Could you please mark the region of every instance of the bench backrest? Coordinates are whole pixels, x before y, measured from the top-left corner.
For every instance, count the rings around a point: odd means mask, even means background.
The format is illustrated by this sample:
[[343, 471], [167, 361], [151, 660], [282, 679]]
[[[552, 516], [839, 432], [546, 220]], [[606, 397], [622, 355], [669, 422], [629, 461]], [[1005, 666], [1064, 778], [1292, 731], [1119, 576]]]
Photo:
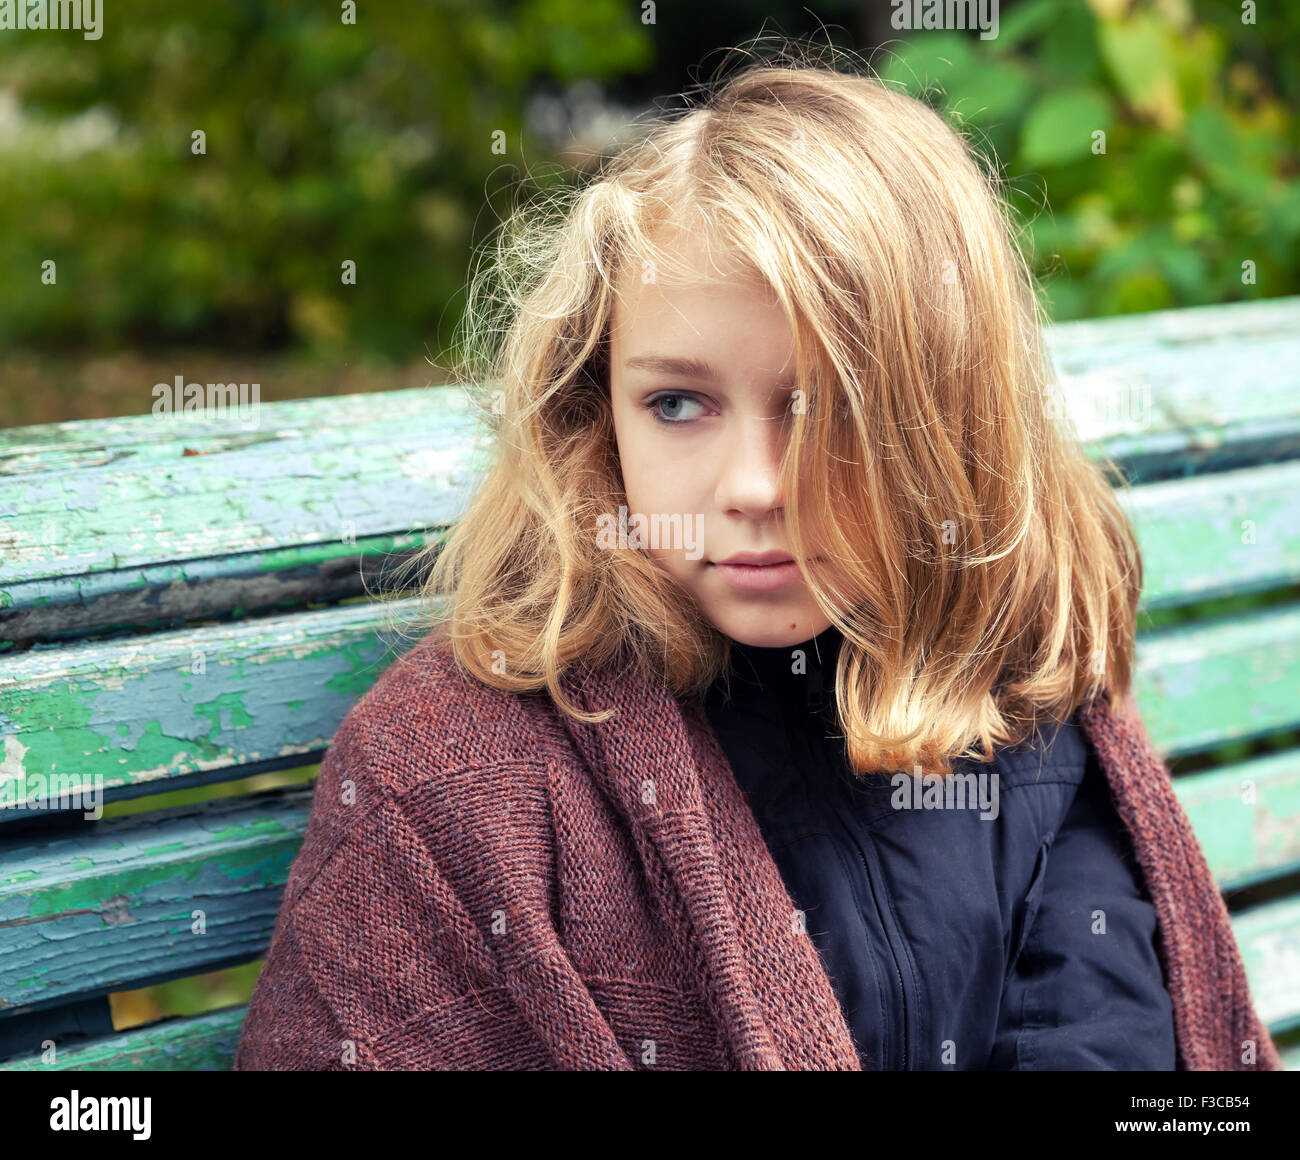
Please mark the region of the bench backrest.
[[[345, 712], [410, 641], [391, 628], [418, 600], [374, 601], [384, 566], [439, 538], [458, 516], [485, 463], [486, 441], [472, 404], [458, 388], [428, 388], [262, 405], [256, 419], [141, 416], [0, 431], [0, 803], [0, 1061], [0, 1068], [229, 1068], [244, 1011], [242, 1006], [113, 1033], [107, 995], [262, 957], [310, 808], [310, 784], [88, 822], [79, 810], [19, 808], [72, 783], [113, 802], [319, 762]], [[1138, 701], [1153, 738], [1175, 762], [1175, 785], [1229, 903], [1257, 1006], [1291, 1066], [1300, 1066], [1300, 913], [1300, 748], [1292, 744], [1300, 710], [1300, 297], [1058, 325], [1047, 332], [1068, 410], [1091, 452], [1117, 459], [1136, 485], [1124, 498], [1144, 551], [1144, 607], [1160, 623], [1139, 636]], [[1227, 743], [1286, 739], [1275, 751], [1199, 760]], [[1184, 605], [1221, 598], [1211, 613], [1175, 623]], [[1266, 593], [1264, 605], [1234, 612], [1232, 597]]]

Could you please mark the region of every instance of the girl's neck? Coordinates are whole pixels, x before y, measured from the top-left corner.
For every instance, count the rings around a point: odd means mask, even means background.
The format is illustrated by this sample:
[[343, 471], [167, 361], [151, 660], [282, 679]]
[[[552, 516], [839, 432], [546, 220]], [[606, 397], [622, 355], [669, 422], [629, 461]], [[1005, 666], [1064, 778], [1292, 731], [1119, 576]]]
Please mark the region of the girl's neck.
[[[734, 677], [769, 687], [807, 685], [811, 676], [820, 670], [826, 683], [833, 683], [834, 670], [842, 635], [833, 623], [822, 632], [804, 641], [780, 647], [761, 647], [744, 644], [733, 639], [731, 645], [731, 670]], [[803, 658], [796, 657], [796, 652], [802, 652]]]

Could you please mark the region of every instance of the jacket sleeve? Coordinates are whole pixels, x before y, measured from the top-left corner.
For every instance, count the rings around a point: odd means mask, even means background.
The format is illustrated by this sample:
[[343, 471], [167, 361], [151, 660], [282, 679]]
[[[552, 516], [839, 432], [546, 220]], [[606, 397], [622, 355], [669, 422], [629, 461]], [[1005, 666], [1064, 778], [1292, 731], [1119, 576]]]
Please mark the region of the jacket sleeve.
[[990, 1068], [1012, 1070], [1175, 1070], [1176, 1054], [1172, 1004], [1156, 949], [1157, 920], [1125, 829], [1113, 805], [1095, 754], [1090, 751], [1085, 776], [1058, 832], [1048, 846], [1038, 894], [1037, 910], [1005, 982]]

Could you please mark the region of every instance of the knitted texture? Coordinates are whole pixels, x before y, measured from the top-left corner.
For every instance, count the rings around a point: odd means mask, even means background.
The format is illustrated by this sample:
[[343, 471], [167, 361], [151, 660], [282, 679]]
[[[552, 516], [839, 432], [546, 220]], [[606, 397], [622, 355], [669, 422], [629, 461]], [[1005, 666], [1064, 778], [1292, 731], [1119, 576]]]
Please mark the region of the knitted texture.
[[1082, 711], [1080, 719], [1106, 773], [1114, 803], [1133, 840], [1134, 851], [1158, 917], [1157, 949], [1172, 1002], [1180, 1070], [1283, 1070], [1276, 1047], [1256, 1015], [1226, 905], [1176, 793], [1167, 768], [1154, 749], [1131, 693], [1117, 710], [1106, 697]]
[[[392, 665], [346, 715], [322, 764], [303, 845], [291, 869], [271, 942], [241, 1033], [235, 1069], [861, 1070], [834, 991], [700, 704], [675, 700], [659, 680], [630, 664], [581, 670], [565, 678], [565, 693], [586, 710], [618, 710], [600, 726], [574, 722], [544, 695], [516, 696], [482, 686], [459, 672], [447, 648], [430, 635]], [[1173, 1006], [1180, 1069], [1281, 1070], [1279, 1056], [1254, 1010], [1225, 906], [1162, 763], [1130, 701], [1119, 713], [1103, 698], [1080, 715], [1132, 839], [1159, 921], [1158, 947]]]

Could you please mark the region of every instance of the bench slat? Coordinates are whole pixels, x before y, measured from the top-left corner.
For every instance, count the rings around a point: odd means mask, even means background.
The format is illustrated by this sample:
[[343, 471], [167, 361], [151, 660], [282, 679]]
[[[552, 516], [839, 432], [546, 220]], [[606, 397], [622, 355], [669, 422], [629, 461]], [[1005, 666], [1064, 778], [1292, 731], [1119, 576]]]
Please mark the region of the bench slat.
[[39, 1053], [1, 1063], [0, 1070], [13, 1071], [105, 1070], [110, 1071], [165, 1070], [205, 1071], [210, 1070], [231, 1070], [248, 1005], [242, 1004], [196, 1016], [167, 1019], [63, 1049], [56, 1043], [54, 1060], [46, 1063]]
[[[35, 640], [67, 638], [97, 629], [173, 625], [238, 607], [242, 615], [291, 603], [328, 602], [382, 589], [382, 569], [392, 569], [410, 553], [446, 538], [446, 527], [398, 534], [364, 535], [353, 543], [336, 539], [275, 549], [44, 578], [9, 586], [0, 598], [11, 603], [0, 615], [10, 648]], [[1142, 605], [1153, 609], [1224, 594], [1270, 588], [1300, 580], [1300, 524], [1293, 517], [1291, 497], [1300, 493], [1300, 461], [1120, 490], [1120, 498], [1133, 521], [1143, 550], [1146, 574]]]
[[1275, 877], [1300, 872], [1300, 750], [1290, 750], [1204, 772], [1174, 777], [1175, 791], [1190, 820], [1221, 891], [1236, 890]]
[[[104, 802], [319, 760], [346, 711], [411, 640], [390, 632], [389, 617], [405, 624], [420, 608], [419, 597], [384, 603], [365, 603], [114, 641], [97, 641], [0, 657], [0, 682], [8, 692], [0, 726], [16, 730], [1, 739], [0, 803], [22, 802], [24, 773], [31, 791], [55, 792], [59, 776], [89, 787], [100, 777]], [[1229, 621], [1172, 629], [1140, 637], [1135, 682], [1142, 715], [1157, 746], [1172, 756], [1300, 724], [1300, 607], [1285, 605]], [[30, 815], [26, 809], [0, 808], [0, 826]], [[204, 658], [205, 674], [190, 673], [198, 657]], [[282, 678], [292, 665], [293, 681]]]
[[[147, 566], [132, 570], [52, 577], [0, 591], [0, 654], [37, 642], [72, 640], [97, 633], [176, 628], [189, 622], [304, 607], [310, 603], [331, 603], [385, 591], [383, 579], [419, 549], [445, 540], [445, 528], [407, 534], [361, 537], [354, 542], [332, 542]], [[7, 613], [3, 608], [6, 598], [13, 602]]]
[[35, 649], [0, 657], [0, 686], [7, 690], [0, 712], [0, 730], [17, 727], [18, 732], [0, 737], [0, 804], [0, 829], [31, 814], [16, 805], [43, 789], [48, 797], [57, 791], [56, 779], [91, 788], [99, 777], [104, 802], [312, 763], [324, 753], [345, 713], [411, 641], [390, 631], [390, 617], [402, 624], [420, 609], [418, 596], [396, 601], [363, 603], [123, 639]]
[[457, 388], [442, 387], [263, 405], [257, 431], [238, 431], [236, 419], [203, 422], [151, 415], [24, 428], [0, 434], [0, 649], [106, 628], [152, 625], [271, 607], [281, 600], [320, 600], [364, 593], [356, 564], [367, 557], [420, 547], [459, 517], [484, 465], [484, 430], [468, 397]]
[[1201, 472], [1226, 470], [1300, 456], [1300, 297], [1188, 308], [1063, 323], [1045, 329], [1046, 342], [1059, 375], [1065, 406], [1081, 438], [1094, 453], [1102, 451], [1121, 462], [1135, 481], [1165, 479]]
[[[43, 1063], [38, 1053], [0, 1062], [0, 1070], [145, 1070], [149, 1069], [228, 1070], [232, 1065], [246, 1008], [246, 1004], [190, 1018], [169, 1019], [58, 1051], [52, 1064]], [[1263, 906], [1234, 917], [1233, 925], [1242, 953], [1258, 1013], [1274, 1037], [1297, 1026], [1300, 1016], [1300, 901], [1290, 900]], [[1300, 1070], [1300, 1043], [1282, 1048], [1283, 1065], [1289, 1070]]]
[[[282, 890], [305, 833], [313, 787], [305, 786], [101, 821], [89, 834], [37, 840], [16, 836], [0, 843], [0, 1012], [55, 1006], [71, 998], [131, 989], [253, 960], [264, 952], [274, 927]], [[195, 910], [202, 911], [202, 929], [195, 929]]]
[[1233, 932], [1241, 952], [1256, 1009], [1261, 1019], [1274, 1034], [1300, 1026], [1300, 898], [1291, 897], [1259, 905], [1232, 917]]
[[1294, 727], [1300, 717], [1300, 605], [1288, 604], [1217, 622], [1177, 627], [1138, 637], [1138, 660], [1135, 673], [1136, 698], [1152, 740], [1162, 752], [1173, 755], [1210, 748], [1228, 741], [1249, 738]]
[[1294, 506], [1300, 493], [1300, 461], [1280, 465], [1247, 469], [1123, 489], [1117, 493], [1132, 522], [1142, 550], [1144, 569], [1142, 607], [1164, 607], [1214, 597], [1278, 587], [1300, 581], [1300, 523]]

